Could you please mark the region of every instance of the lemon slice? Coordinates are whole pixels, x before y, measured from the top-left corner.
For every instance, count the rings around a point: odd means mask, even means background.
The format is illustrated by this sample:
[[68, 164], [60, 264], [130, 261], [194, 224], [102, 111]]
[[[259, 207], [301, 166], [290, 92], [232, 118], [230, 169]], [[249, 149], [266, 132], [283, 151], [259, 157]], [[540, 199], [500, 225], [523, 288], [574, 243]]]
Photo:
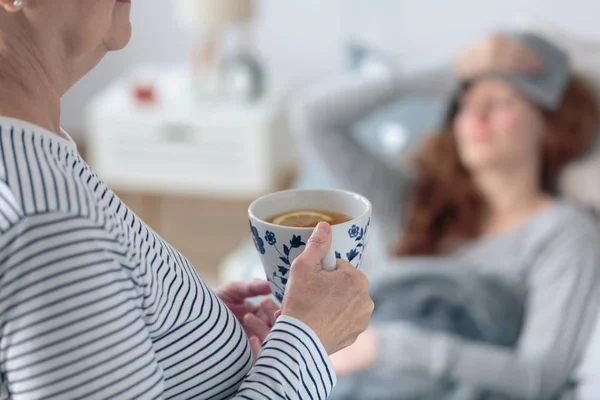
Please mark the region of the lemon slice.
[[278, 225], [296, 227], [315, 227], [318, 223], [322, 221], [329, 222], [334, 219], [330, 216], [321, 212], [306, 210], [300, 210], [278, 216], [273, 221], [274, 224]]

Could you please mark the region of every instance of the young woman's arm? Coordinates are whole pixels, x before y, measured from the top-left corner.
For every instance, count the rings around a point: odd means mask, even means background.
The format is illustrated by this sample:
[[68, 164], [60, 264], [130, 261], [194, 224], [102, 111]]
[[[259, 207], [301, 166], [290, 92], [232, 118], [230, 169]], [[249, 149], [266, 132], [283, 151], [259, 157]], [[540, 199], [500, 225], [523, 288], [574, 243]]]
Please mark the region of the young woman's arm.
[[450, 66], [415, 75], [409, 82], [408, 77], [398, 76], [367, 76], [356, 73], [349, 73], [312, 88], [301, 95], [292, 107], [292, 123], [295, 134], [305, 146], [304, 150], [319, 160], [344, 188], [361, 193], [372, 201], [374, 213], [381, 216], [382, 223], [399, 224], [398, 217], [410, 179], [409, 174], [396, 165], [390, 165], [357, 143], [350, 133], [352, 125], [379, 108], [403, 97], [413, 95], [425, 96], [432, 95], [439, 96], [450, 92], [457, 81]]

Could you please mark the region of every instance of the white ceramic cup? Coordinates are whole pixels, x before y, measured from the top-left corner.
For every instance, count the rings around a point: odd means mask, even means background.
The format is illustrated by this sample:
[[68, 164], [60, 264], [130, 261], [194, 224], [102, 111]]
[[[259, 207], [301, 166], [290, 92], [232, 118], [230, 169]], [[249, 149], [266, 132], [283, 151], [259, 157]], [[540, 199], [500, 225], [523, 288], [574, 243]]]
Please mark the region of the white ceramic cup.
[[355, 268], [360, 268], [369, 239], [371, 215], [371, 203], [364, 197], [355, 193], [341, 190], [307, 190], [299, 189], [271, 193], [256, 200], [248, 207], [251, 233], [273, 293], [279, 301], [283, 299], [291, 265], [303, 250], [314, 228], [289, 227], [272, 224], [266, 221], [279, 214], [297, 210], [310, 209], [337, 212], [352, 217], [350, 221], [332, 226], [332, 244], [329, 255], [322, 261], [323, 268], [329, 270], [335, 269], [336, 259], [348, 260]]

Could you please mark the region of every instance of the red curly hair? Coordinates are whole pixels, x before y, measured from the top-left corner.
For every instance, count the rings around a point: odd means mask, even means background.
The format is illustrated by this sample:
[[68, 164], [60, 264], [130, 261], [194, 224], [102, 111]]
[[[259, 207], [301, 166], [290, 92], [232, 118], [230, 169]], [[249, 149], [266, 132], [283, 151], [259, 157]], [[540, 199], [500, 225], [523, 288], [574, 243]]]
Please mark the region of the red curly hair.
[[[418, 178], [413, 187], [412, 198], [407, 204], [402, 237], [392, 250], [393, 255], [398, 256], [443, 254], [456, 244], [475, 239], [482, 233], [482, 221], [488, 207], [466, 168], [461, 163], [452, 127], [452, 121], [455, 113], [451, 113], [445, 127], [440, 134], [429, 137], [415, 157]], [[563, 167], [591, 145], [598, 128], [598, 102], [593, 90], [579, 77], [573, 75], [566, 89], [562, 104], [557, 111], [543, 112], [548, 127], [544, 134], [542, 146], [542, 164], [540, 180], [543, 189], [547, 194], [556, 195], [559, 175]]]

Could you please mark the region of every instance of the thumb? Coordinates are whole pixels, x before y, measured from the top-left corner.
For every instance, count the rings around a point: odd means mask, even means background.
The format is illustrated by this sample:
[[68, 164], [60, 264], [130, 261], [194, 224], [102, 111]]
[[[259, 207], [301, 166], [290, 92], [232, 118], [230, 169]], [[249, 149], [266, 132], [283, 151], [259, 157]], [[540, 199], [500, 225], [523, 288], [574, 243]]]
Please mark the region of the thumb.
[[305, 249], [296, 261], [301, 265], [321, 270], [321, 262], [327, 255], [331, 246], [331, 226], [325, 222], [320, 222], [314, 230], [308, 241]]

